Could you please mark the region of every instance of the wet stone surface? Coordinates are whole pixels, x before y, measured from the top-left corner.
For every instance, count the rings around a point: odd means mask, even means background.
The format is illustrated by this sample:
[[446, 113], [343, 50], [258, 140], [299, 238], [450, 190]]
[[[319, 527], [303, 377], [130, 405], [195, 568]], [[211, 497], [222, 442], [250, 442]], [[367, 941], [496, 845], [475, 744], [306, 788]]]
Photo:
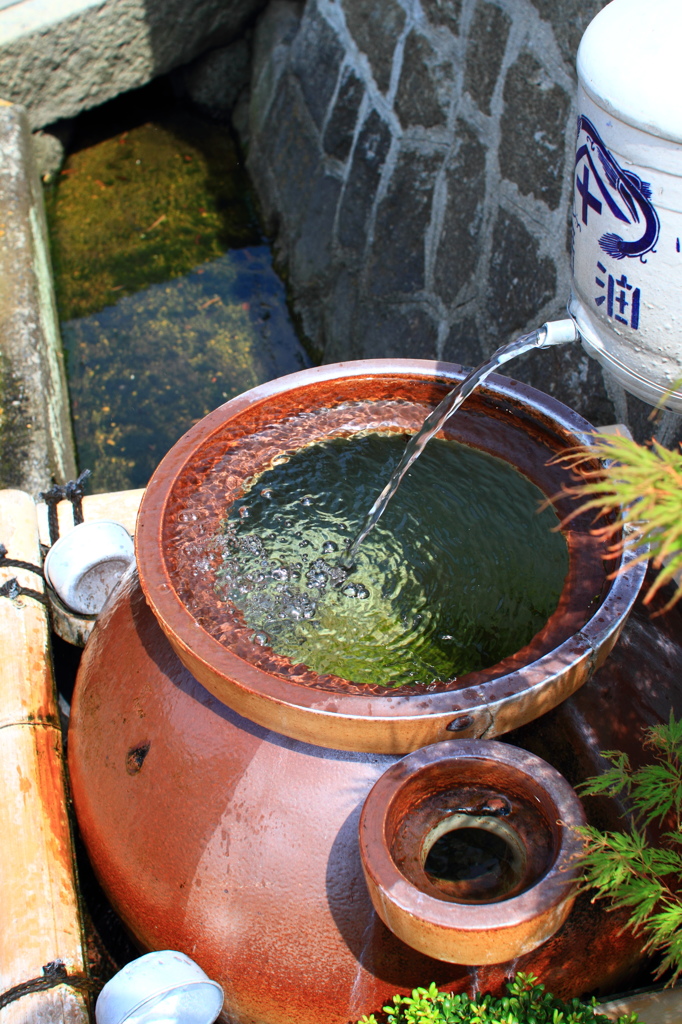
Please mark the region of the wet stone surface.
[[[391, 180], [389, 190], [377, 213], [377, 233], [379, 238], [373, 247], [368, 266], [369, 287], [372, 294], [383, 295], [393, 292], [413, 293], [422, 289], [425, 283], [425, 256], [424, 233], [430, 219], [432, 194], [434, 186], [434, 174], [442, 162], [441, 154], [430, 155], [417, 152], [404, 152]], [[403, 216], [409, 203], [410, 217]]]
[[396, 99], [396, 110], [403, 126], [420, 125], [427, 128], [439, 125], [445, 125], [451, 98], [450, 86], [453, 73], [453, 64], [439, 56], [425, 37], [414, 31], [406, 39], [400, 83]]
[[435, 289], [445, 303], [456, 299], [460, 290], [474, 275], [483, 223], [485, 184], [485, 150], [474, 131], [464, 121], [458, 121], [455, 129], [459, 145], [446, 170], [447, 199], [443, 225], [435, 268]]
[[310, 187], [315, 177], [314, 173], [317, 163], [317, 152], [311, 132], [311, 118], [305, 107], [297, 79], [293, 77], [284, 82], [276, 100], [272, 130], [267, 132], [263, 140], [273, 165], [277, 168], [277, 186], [279, 207], [285, 217], [298, 220], [306, 215]]
[[416, 303], [404, 307], [396, 306], [384, 308], [368, 302], [363, 304], [357, 314], [356, 321], [361, 327], [359, 333], [363, 340], [363, 346], [358, 353], [358, 358], [380, 357], [384, 358], [399, 357], [409, 348], [411, 355], [415, 358], [436, 359], [436, 330], [427, 312]]
[[429, 6], [429, 16], [433, 23], [437, 25], [442, 25], [448, 28], [456, 35], [459, 31], [459, 20], [461, 16], [462, 4], [462, 0], [432, 0]]
[[[433, 0], [420, 6], [397, 0], [310, 0], [304, 5], [270, 3], [256, 26], [248, 161], [256, 189], [276, 239], [277, 258], [286, 271], [293, 309], [311, 347], [325, 361], [393, 353], [406, 357], [435, 348], [435, 357], [469, 364], [475, 347], [484, 358], [516, 333], [530, 331], [545, 320], [563, 318], [570, 287], [565, 204], [571, 190], [574, 153], [576, 23], [584, 27], [601, 0], [592, 0], [579, 12], [575, 0], [510, 4], [495, 0]], [[540, 384], [597, 424], [615, 421], [611, 386], [608, 393], [599, 369], [585, 386], [584, 356], [576, 344], [561, 361], [553, 359]], [[301, 232], [314, 237], [318, 228], [317, 249], [324, 254], [312, 273], [301, 252]], [[325, 204], [314, 217], [308, 197], [329, 177], [338, 180], [338, 193], [325, 181]], [[344, 51], [340, 69], [333, 37]], [[501, 228], [510, 224], [510, 238], [501, 239]], [[513, 375], [525, 379], [521, 368], [514, 366]], [[307, 71], [300, 68], [304, 49]]]
[[555, 0], [531, 0], [541, 18], [552, 25], [559, 48], [568, 65], [572, 65], [583, 33], [591, 21], [609, 0], [563, 0], [559, 3]]
[[339, 242], [350, 249], [363, 250], [366, 236], [366, 227], [374, 202], [374, 193], [378, 187], [383, 165], [389, 150], [391, 137], [389, 128], [378, 113], [373, 110], [369, 115], [363, 125], [354, 151], [348, 180], [344, 190], [339, 213]]
[[388, 0], [380, 5], [372, 0], [358, 0], [345, 6], [346, 20], [351, 33], [358, 47], [369, 59], [378, 87], [384, 92], [389, 88], [394, 50], [405, 23], [405, 11], [395, 0]]
[[343, 161], [349, 156], [353, 140], [356, 121], [364, 91], [362, 83], [352, 70], [347, 69], [342, 80], [334, 107], [325, 130], [324, 139], [324, 148], [329, 155]]
[[313, 279], [322, 274], [332, 259], [331, 234], [331, 224], [333, 220], [337, 201], [341, 186], [337, 179], [329, 175], [316, 180], [309, 196], [308, 207], [301, 225], [301, 229], [294, 254], [294, 263], [298, 277], [306, 287]]
[[[334, 92], [338, 72], [343, 56], [343, 50], [337, 37], [325, 20], [320, 17], [313, 16], [306, 23], [304, 31], [297, 36], [292, 52], [292, 70], [300, 83], [305, 100], [318, 128], [322, 125], [326, 110]], [[310, 55], [313, 51], [316, 55], [316, 60], [310, 60]]]
[[565, 126], [571, 103], [569, 95], [551, 80], [538, 61], [528, 54], [522, 54], [506, 75], [504, 97], [509, 116], [503, 121], [500, 151], [500, 165], [503, 175], [516, 183], [523, 195], [531, 193], [538, 199], [544, 200], [551, 210], [558, 208], [561, 197], [563, 180], [563, 161], [561, 157], [564, 147]]
[[539, 256], [537, 243], [519, 218], [501, 211], [493, 235], [489, 304], [490, 314], [502, 336], [520, 329], [536, 309], [552, 298], [555, 287], [555, 270], [551, 259]]
[[500, 71], [511, 23], [509, 17], [496, 5], [484, 2], [477, 5], [470, 33], [464, 85], [482, 111], [487, 114], [491, 113], [490, 105]]

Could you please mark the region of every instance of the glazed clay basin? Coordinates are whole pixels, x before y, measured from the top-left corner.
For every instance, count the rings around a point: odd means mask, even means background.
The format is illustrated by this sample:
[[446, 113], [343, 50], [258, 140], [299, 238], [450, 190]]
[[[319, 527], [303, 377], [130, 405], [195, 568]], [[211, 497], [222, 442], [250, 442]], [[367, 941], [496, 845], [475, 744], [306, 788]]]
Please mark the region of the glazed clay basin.
[[[403, 758], [384, 773], [366, 798], [360, 820], [359, 839], [364, 872], [374, 908], [387, 926], [406, 943], [429, 956], [454, 963], [477, 965], [510, 962], [544, 944], [564, 923], [574, 903], [579, 872], [576, 861], [582, 845], [574, 829], [586, 824], [583, 808], [573, 789], [556, 770], [538, 756], [497, 741], [455, 740], [426, 747]], [[434, 858], [438, 843], [459, 838], [459, 844], [439, 859]]]
[[[246, 626], [228, 648], [205, 626], [213, 593], [210, 584], [198, 599], [194, 582], [183, 578], [180, 569], [190, 549], [199, 562], [217, 564], [211, 547], [228, 505], [243, 494], [251, 479], [283, 453], [314, 441], [368, 430], [416, 432], [427, 414], [464, 375], [457, 366], [417, 360], [377, 360], [317, 367], [268, 383], [230, 401], [197, 424], [174, 446], [156, 471], [143, 500], [138, 521], [136, 547], [141, 583], [148, 603], [177, 654], [194, 676], [221, 701], [257, 724], [300, 740], [338, 749], [401, 754], [453, 736], [494, 738], [535, 718], [571, 695], [608, 656], [639, 589], [645, 567], [611, 577], [633, 557], [625, 552], [617, 562], [605, 563], [601, 544], [592, 534], [592, 516], [576, 517], [564, 531], [569, 551], [569, 570], [556, 612], [526, 647], [493, 666], [439, 685], [435, 691], [383, 693], [322, 676], [254, 645]], [[589, 424], [558, 402], [515, 381], [494, 375], [449, 421], [443, 435], [508, 460], [551, 498], [570, 478], [565, 468], [549, 461], [577, 445], [589, 443]], [[569, 498], [557, 498], [554, 506], [561, 519], [575, 510]]]
[[[70, 780], [79, 828], [95, 871], [110, 901], [142, 951], [176, 949], [186, 953], [223, 987], [226, 999], [223, 1019], [233, 1024], [347, 1024], [380, 1009], [393, 995], [433, 981], [445, 991], [504, 991], [505, 980], [517, 970], [538, 974], [549, 989], [566, 998], [586, 992], [624, 990], [642, 956], [640, 943], [624, 927], [624, 916], [580, 896], [564, 925], [545, 944], [509, 964], [471, 967], [444, 962], [413, 949], [386, 927], [374, 909], [364, 877], [358, 839], [358, 823], [366, 795], [397, 759], [392, 755], [333, 750], [284, 736], [241, 717], [206, 690], [181, 663], [148, 607], [134, 574], [124, 579], [98, 621], [83, 654], [72, 705], [68, 745]], [[627, 658], [614, 678], [608, 674], [613, 657], [572, 699], [524, 730], [546, 746], [545, 759], [562, 754], [561, 770], [575, 784], [600, 768], [599, 750], [616, 746], [621, 732], [641, 738], [641, 724], [652, 721], [651, 692], [667, 714], [670, 693], [645, 670], [654, 660], [630, 639]], [[587, 715], [560, 712], [588, 690], [593, 694]], [[601, 827], [619, 828], [617, 815], [590, 820]], [[644, 661], [645, 683], [638, 691]], [[665, 686], [674, 672], [666, 667]], [[672, 666], [679, 679], [679, 659]]]

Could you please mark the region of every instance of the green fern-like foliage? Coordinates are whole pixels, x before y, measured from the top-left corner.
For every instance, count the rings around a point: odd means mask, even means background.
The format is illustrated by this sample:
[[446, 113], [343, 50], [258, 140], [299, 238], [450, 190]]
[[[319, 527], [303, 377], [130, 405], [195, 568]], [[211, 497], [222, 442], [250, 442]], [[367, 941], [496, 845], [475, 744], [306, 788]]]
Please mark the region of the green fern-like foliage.
[[[433, 983], [427, 988], [417, 988], [408, 996], [394, 995], [392, 1002], [383, 1008], [386, 1024], [612, 1024], [608, 1017], [598, 1012], [595, 998], [588, 1003], [575, 999], [565, 1002], [548, 993], [533, 975], [519, 972], [513, 981], [507, 983], [508, 995], [500, 998], [487, 994], [471, 998], [467, 995], [441, 992]], [[637, 1014], [619, 1016], [617, 1024], [640, 1024]], [[362, 1017], [358, 1024], [378, 1024], [376, 1015]]]
[[[584, 888], [596, 889], [596, 898], [607, 898], [613, 907], [628, 907], [630, 925], [644, 939], [644, 948], [662, 955], [657, 977], [668, 974], [667, 984], [673, 984], [682, 972], [682, 722], [675, 721], [671, 713], [670, 722], [648, 729], [646, 745], [654, 755], [653, 763], [633, 770], [626, 755], [616, 751], [603, 753], [612, 766], [603, 775], [589, 780], [580, 789], [581, 795], [607, 795], [624, 798], [631, 810], [634, 824], [631, 832], [602, 832], [590, 825], [579, 830], [585, 842], [582, 858], [584, 870]], [[646, 828], [653, 823], [668, 829], [661, 834], [659, 845], [653, 847], [647, 839]]]
[[[659, 567], [657, 576], [645, 599], [648, 603], [660, 588], [673, 579], [682, 568], [682, 451], [669, 451], [654, 440], [650, 446], [643, 446], [624, 436], [595, 434], [594, 446], [578, 449], [561, 459], [577, 471], [581, 481], [566, 491], [581, 501], [574, 515], [594, 510], [597, 522], [608, 513], [617, 513], [619, 518], [594, 530], [617, 548], [623, 545], [638, 552], [634, 564], [651, 556]], [[593, 469], [595, 457], [607, 461], [602, 467]], [[625, 524], [624, 540], [620, 543], [621, 522]], [[682, 590], [679, 586], [671, 604], [682, 595]]]

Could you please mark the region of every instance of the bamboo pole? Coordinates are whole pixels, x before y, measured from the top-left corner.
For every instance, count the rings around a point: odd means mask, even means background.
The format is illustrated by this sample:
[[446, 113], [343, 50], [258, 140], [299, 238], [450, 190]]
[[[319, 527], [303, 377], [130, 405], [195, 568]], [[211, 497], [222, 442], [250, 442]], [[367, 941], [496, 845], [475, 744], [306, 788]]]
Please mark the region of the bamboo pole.
[[[21, 996], [2, 1007], [2, 994], [44, 974], [44, 968], [61, 961], [66, 972], [82, 984], [86, 971], [70, 829], [67, 813], [62, 744], [49, 649], [46, 607], [33, 597], [0, 598], [0, 1024], [86, 1024], [89, 1018], [86, 999], [79, 989], [67, 983]], [[14, 490], [0, 491], [0, 541], [6, 546], [9, 558], [41, 564], [35, 504], [29, 494]], [[13, 576], [20, 585], [42, 592], [42, 579], [25, 569], [0, 567], [0, 586]]]

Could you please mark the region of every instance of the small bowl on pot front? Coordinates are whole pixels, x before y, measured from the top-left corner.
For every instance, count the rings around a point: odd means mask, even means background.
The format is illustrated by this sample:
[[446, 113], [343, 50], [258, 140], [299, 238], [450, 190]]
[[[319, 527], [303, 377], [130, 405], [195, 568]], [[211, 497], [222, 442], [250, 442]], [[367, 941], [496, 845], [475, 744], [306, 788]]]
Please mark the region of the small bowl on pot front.
[[385, 771], [367, 796], [362, 811], [359, 834], [362, 863], [372, 902], [382, 920], [400, 940], [433, 958], [454, 963], [474, 965], [504, 963], [533, 950], [552, 936], [564, 923], [576, 898], [580, 841], [575, 829], [585, 823], [582, 805], [565, 779], [543, 759], [502, 742], [464, 739], [433, 744], [405, 757]]

